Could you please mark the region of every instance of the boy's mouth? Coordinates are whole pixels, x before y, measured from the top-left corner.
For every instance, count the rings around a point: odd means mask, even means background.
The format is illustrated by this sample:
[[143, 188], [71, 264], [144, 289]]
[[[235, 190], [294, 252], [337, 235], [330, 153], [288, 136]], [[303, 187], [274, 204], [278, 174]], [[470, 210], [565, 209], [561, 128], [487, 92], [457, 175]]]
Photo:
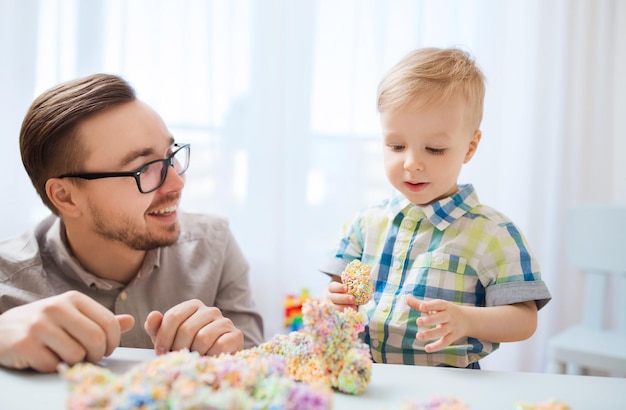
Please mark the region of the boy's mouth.
[[407, 181], [403, 184], [411, 191], [419, 191], [424, 189], [428, 186], [428, 182], [411, 182]]

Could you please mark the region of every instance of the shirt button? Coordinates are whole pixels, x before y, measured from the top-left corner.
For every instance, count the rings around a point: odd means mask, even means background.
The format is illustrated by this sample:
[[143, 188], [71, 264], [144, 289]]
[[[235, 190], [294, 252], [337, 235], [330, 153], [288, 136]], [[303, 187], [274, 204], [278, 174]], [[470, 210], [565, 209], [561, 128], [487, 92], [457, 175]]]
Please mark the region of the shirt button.
[[444, 259], [443, 256], [439, 255], [437, 257], [436, 255], [435, 262], [436, 264], [440, 265], [444, 263]]
[[413, 224], [412, 221], [408, 220], [406, 220], [405, 223], [405, 227], [410, 228], [414, 225]]
[[393, 268], [396, 269], [400, 269], [400, 264], [397, 260], [395, 263], [394, 261]]
[[127, 299], [127, 293], [124, 291], [123, 290], [120, 294], [120, 298], [123, 302], [124, 301]]
[[374, 338], [371, 343], [374, 348], [378, 348], [380, 344], [379, 340], [375, 339]]

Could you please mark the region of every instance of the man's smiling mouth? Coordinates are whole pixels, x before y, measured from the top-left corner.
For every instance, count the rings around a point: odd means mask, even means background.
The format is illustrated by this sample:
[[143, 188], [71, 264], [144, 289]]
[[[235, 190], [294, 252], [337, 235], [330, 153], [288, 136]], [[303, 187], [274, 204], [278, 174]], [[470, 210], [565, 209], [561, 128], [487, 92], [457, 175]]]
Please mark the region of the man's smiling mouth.
[[177, 209], [177, 205], [175, 205], [168, 207], [164, 208], [149, 212], [150, 215], [163, 215], [172, 213], [176, 211]]

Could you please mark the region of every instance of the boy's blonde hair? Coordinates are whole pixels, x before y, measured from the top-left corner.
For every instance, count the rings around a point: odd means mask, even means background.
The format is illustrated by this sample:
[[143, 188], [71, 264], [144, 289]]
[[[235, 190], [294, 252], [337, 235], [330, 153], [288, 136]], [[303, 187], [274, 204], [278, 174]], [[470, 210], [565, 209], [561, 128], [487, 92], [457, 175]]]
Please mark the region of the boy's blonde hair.
[[[475, 129], [479, 129], [483, 113], [483, 103], [485, 91], [484, 76], [469, 53], [456, 48], [441, 49], [437, 48], [422, 48], [412, 52], [395, 65], [383, 78], [378, 87], [377, 107], [379, 112], [401, 109], [411, 105], [411, 108], [419, 109], [426, 105], [445, 103], [452, 97], [460, 95], [465, 99], [469, 107], [473, 108], [468, 119], [473, 125]], [[419, 105], [413, 105], [419, 97]]]

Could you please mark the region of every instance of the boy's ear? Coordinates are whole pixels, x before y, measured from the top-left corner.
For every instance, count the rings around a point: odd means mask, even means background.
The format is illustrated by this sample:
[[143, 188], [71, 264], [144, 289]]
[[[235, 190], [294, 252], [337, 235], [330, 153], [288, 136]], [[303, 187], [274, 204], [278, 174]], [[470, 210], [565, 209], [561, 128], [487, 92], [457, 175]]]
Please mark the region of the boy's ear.
[[482, 134], [480, 130], [475, 130], [470, 140], [466, 154], [464, 159], [464, 163], [468, 163], [476, 152], [478, 146], [481, 139]]
[[57, 209], [60, 215], [71, 216], [78, 216], [82, 213], [73, 198], [74, 186], [69, 181], [57, 178], [51, 178], [46, 181], [45, 188], [47, 196]]

